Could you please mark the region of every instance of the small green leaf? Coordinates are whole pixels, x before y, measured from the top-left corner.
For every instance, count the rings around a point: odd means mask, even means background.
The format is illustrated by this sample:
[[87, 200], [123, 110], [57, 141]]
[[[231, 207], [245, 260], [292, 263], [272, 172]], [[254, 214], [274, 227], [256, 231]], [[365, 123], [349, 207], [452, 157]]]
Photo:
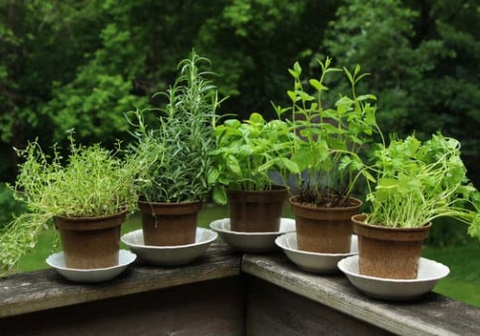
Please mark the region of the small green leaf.
[[294, 63], [294, 70], [298, 75], [299, 76], [301, 75], [302, 69], [298, 61]]
[[353, 78], [351, 74], [348, 70], [347, 68], [343, 67], [344, 72], [352, 85], [354, 84], [354, 82]]
[[360, 65], [358, 64], [357, 64], [354, 70], [354, 77], [356, 77], [360, 71], [361, 69]]
[[370, 99], [371, 100], [377, 100], [376, 96], [372, 94], [367, 94], [365, 95], [361, 95], [356, 98], [357, 101], [362, 101]]
[[304, 92], [300, 92], [300, 97], [302, 101], [312, 101], [316, 99], [316, 98]]
[[287, 158], [281, 158], [281, 162], [284, 167], [291, 173], [296, 174], [300, 173], [300, 170], [298, 164], [291, 160]]
[[299, 75], [293, 70], [292, 69], [288, 69], [288, 71], [292, 76], [293, 77], [296, 79], [299, 79]]
[[289, 91], [291, 90], [287, 91], [288, 96], [289, 96], [293, 103], [295, 103], [297, 101], [297, 97], [295, 92], [293, 91]]
[[207, 180], [209, 184], [213, 184], [217, 181], [220, 174], [219, 170], [215, 168], [214, 168], [209, 172]]
[[227, 166], [230, 171], [236, 176], [238, 177], [242, 177], [242, 173], [241, 168], [238, 161], [233, 155], [229, 155], [227, 158]]
[[216, 185], [213, 187], [212, 194], [214, 202], [218, 204], [222, 204], [222, 205], [227, 203], [227, 197], [225, 189], [222, 185]]
[[325, 86], [319, 81], [315, 79], [310, 79], [309, 82], [317, 91], [325, 91], [329, 89]]

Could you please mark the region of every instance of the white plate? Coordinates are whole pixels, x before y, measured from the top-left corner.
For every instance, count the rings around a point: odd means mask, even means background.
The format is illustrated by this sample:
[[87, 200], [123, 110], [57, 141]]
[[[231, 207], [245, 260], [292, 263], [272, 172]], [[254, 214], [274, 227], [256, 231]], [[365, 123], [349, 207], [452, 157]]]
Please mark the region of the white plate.
[[218, 232], [222, 240], [228, 244], [237, 251], [251, 253], [256, 253], [269, 252], [276, 249], [275, 240], [278, 236], [288, 232], [295, 231], [295, 219], [283, 218], [281, 220], [279, 231], [273, 232], [239, 232], [230, 230], [230, 218], [226, 218], [214, 221], [210, 224], [210, 228], [215, 231]]
[[296, 231], [291, 233], [288, 233], [279, 237], [275, 241], [276, 245], [280, 247], [291, 261], [297, 265], [297, 266], [306, 271], [316, 273], [334, 273], [338, 272], [337, 263], [342, 259], [358, 253], [358, 242], [356, 234], [352, 236], [350, 252], [346, 253], [332, 254], [334, 253], [321, 253], [298, 250]]
[[69, 280], [76, 282], [91, 283], [100, 282], [112, 279], [124, 271], [130, 263], [131, 264], [136, 258], [136, 255], [126, 250], [119, 250], [119, 264], [115, 266], [105, 268], [87, 269], [66, 268], [65, 263], [64, 252], [55, 253], [49, 256], [46, 260], [47, 264], [56, 270], [56, 271]]
[[344, 272], [352, 284], [360, 290], [370, 296], [376, 298], [390, 300], [409, 300], [417, 298], [431, 291], [434, 287], [437, 281], [447, 276], [450, 271], [448, 267], [435, 261], [424, 258], [420, 258], [419, 262], [417, 278], [409, 280], [395, 279], [388, 279], [369, 276], [359, 274], [359, 256], [357, 255], [341, 260], [338, 264], [339, 269]]
[[161, 246], [145, 245], [144, 242], [142, 229], [130, 232], [122, 236], [121, 239], [129, 248], [151, 264], [168, 266], [181, 265], [189, 263], [203, 254], [208, 248], [211, 243], [218, 237], [217, 233], [207, 229], [201, 228], [196, 228], [196, 242], [192, 244], [171, 246]]

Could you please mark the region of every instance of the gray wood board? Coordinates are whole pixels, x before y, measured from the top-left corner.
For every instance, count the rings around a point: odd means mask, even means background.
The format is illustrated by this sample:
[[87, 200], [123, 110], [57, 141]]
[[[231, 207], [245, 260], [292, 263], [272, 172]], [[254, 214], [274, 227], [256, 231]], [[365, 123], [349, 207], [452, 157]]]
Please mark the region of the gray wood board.
[[326, 306], [255, 277], [249, 276], [247, 283], [247, 319], [246, 328], [248, 336], [295, 336], [318, 335], [341, 336], [384, 336], [393, 334], [387, 331]]
[[353, 287], [344, 275], [333, 275], [325, 276], [310, 274], [299, 269], [282, 254], [271, 254], [269, 255], [245, 255], [242, 264], [242, 271], [334, 309], [396, 334], [403, 335], [480, 335], [480, 309], [465, 304], [431, 292], [418, 300], [406, 302], [393, 302], [371, 299]]
[[244, 327], [244, 296], [243, 287], [239, 276], [232, 277], [173, 287], [141, 293], [36, 312], [0, 319], [0, 335], [37, 336], [45, 335], [56, 336], [131, 335], [171, 335], [240, 336], [245, 334]]
[[42, 310], [126, 295], [186, 284], [238, 275], [240, 271], [241, 254], [235, 253], [223, 243], [215, 242], [210, 247], [206, 254], [190, 264], [176, 267], [162, 267], [149, 265], [141, 261], [136, 262], [117, 278], [107, 282], [95, 284], [79, 284], [71, 282], [63, 278], [53, 270], [48, 270], [17, 274], [0, 279], [0, 317], [10, 316]]

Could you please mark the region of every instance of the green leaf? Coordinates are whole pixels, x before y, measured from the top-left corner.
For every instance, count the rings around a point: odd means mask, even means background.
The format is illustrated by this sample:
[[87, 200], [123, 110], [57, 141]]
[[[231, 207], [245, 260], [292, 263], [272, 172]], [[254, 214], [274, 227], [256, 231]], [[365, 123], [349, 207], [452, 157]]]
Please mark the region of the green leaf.
[[314, 156], [311, 148], [307, 146], [300, 146], [295, 152], [292, 156], [291, 160], [297, 164], [299, 171], [302, 171], [307, 168], [312, 166], [313, 164], [313, 160]]
[[316, 99], [316, 98], [304, 92], [300, 92], [300, 97], [302, 101], [312, 101]]
[[209, 172], [207, 180], [208, 182], [208, 183], [213, 185], [217, 181], [220, 174], [219, 170], [215, 168], [214, 168]]
[[361, 69], [360, 65], [358, 64], [357, 64], [354, 71], [354, 77], [356, 77], [360, 71]]
[[237, 177], [241, 178], [242, 177], [242, 173], [241, 168], [238, 161], [233, 155], [229, 155], [227, 158], [227, 166], [230, 171]]
[[220, 204], [226, 204], [227, 202], [227, 197], [225, 189], [222, 185], [215, 185], [213, 188], [212, 193], [213, 199], [215, 203]]
[[356, 78], [355, 83], [359, 82], [359, 81], [365, 77], [370, 75], [370, 73], [365, 73], [361, 75]]
[[377, 100], [376, 96], [372, 94], [367, 94], [365, 95], [361, 95], [356, 98], [357, 101], [362, 101], [370, 99], [371, 100]]
[[347, 68], [343, 67], [344, 72], [352, 85], [354, 84], [354, 82], [353, 78], [351, 74], [348, 70]]
[[249, 121], [253, 124], [263, 125], [265, 122], [265, 121], [262, 115], [258, 113], [255, 112], [250, 115]]
[[292, 91], [288, 90], [290, 91], [287, 91], [287, 95], [289, 96], [293, 103], [295, 103], [297, 100], [296, 92]]
[[297, 174], [301, 172], [297, 163], [287, 158], [281, 158], [281, 165], [283, 165], [290, 173]]
[[294, 70], [298, 75], [299, 76], [301, 75], [302, 71], [302, 69], [298, 61], [294, 63]]
[[319, 81], [315, 79], [310, 79], [309, 81], [310, 85], [316, 89], [318, 91], [325, 91], [329, 89], [325, 86]]
[[293, 70], [292, 69], [288, 69], [288, 71], [292, 76], [293, 77], [296, 79], [299, 79], [299, 75]]

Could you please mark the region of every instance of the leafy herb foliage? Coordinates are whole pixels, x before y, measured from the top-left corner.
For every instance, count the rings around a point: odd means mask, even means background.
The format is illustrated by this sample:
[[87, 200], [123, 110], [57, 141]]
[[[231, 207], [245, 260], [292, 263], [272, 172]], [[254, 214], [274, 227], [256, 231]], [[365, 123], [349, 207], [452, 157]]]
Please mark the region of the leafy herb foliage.
[[[215, 113], [220, 103], [216, 87], [206, 78], [214, 74], [207, 71], [200, 71], [199, 66], [203, 64], [209, 64], [208, 59], [198, 56], [193, 50], [191, 58], [182, 60], [178, 65], [180, 74], [174, 84], [167, 91], [158, 93], [153, 97], [160, 96], [167, 98], [167, 104], [162, 108], [157, 109], [153, 108], [146, 109], [127, 114], [127, 119], [134, 130], [133, 134], [137, 140], [137, 144], [133, 148], [135, 161], [148, 163], [140, 170], [139, 189], [140, 196], [148, 201], [155, 202], [185, 202], [202, 200], [213, 187], [208, 178], [212, 167], [212, 160], [209, 155], [215, 147], [214, 129], [217, 117]], [[157, 124], [154, 128], [146, 125], [144, 116], [146, 112], [158, 113]]]
[[214, 168], [208, 177], [211, 182], [217, 182], [214, 188], [213, 196], [215, 201], [222, 204], [226, 203], [226, 197], [225, 188], [240, 190], [258, 191], [271, 190], [272, 182], [269, 173], [273, 171], [286, 171], [299, 173], [297, 164], [288, 158], [291, 137], [294, 136], [286, 122], [279, 120], [266, 121], [259, 113], [252, 113], [249, 119], [242, 123], [236, 119], [226, 120], [224, 124], [216, 127], [215, 132], [218, 148], [211, 153], [214, 160]]
[[460, 157], [460, 143], [455, 139], [436, 134], [429, 140], [423, 143], [411, 135], [404, 140], [392, 140], [388, 147], [382, 146], [376, 153], [376, 163], [373, 169], [377, 175], [377, 183], [374, 190], [367, 195], [367, 199], [372, 205], [372, 210], [367, 220], [368, 223], [393, 227], [402, 227], [409, 228], [422, 226], [440, 217], [453, 217], [469, 225], [469, 234], [480, 238], [480, 195], [476, 189], [468, 180], [466, 176], [466, 169]]
[[[330, 67], [331, 59], [327, 57], [325, 61], [317, 60], [321, 68], [320, 78], [312, 78], [308, 80], [310, 88], [306, 87], [305, 81], [301, 77], [302, 69], [297, 61], [289, 71], [294, 80], [294, 89], [287, 92], [292, 102], [291, 110], [275, 106], [276, 111], [280, 115], [288, 111], [292, 112], [291, 127], [299, 137], [292, 137], [292, 155], [291, 160], [297, 164], [300, 171], [307, 171], [303, 174], [298, 174], [297, 185], [300, 191], [298, 201], [324, 207], [339, 207], [346, 206], [354, 186], [361, 174], [373, 180], [364, 166], [361, 156], [365, 150], [366, 146], [372, 139], [372, 135], [377, 129], [375, 114], [377, 108], [370, 102], [377, 99], [373, 94], [357, 95], [355, 90], [357, 83], [368, 74], [361, 74], [359, 64], [352, 73], [345, 68], [339, 69]], [[329, 89], [326, 85], [327, 78], [336, 72], [344, 73], [351, 87], [351, 95], [342, 95], [334, 102], [330, 104], [323, 99], [325, 94]], [[313, 89], [313, 93], [309, 93], [309, 89]]]
[[19, 174], [15, 185], [10, 187], [15, 191], [15, 197], [26, 205], [28, 212], [21, 215], [7, 225], [0, 234], [0, 266], [4, 269], [10, 269], [14, 267], [22, 255], [29, 249], [35, 246], [39, 233], [47, 227], [53, 217], [58, 215], [72, 217], [91, 217], [111, 215], [118, 213], [125, 209], [131, 210], [135, 208], [137, 199], [134, 181], [137, 169], [135, 161], [123, 161], [116, 157], [117, 152], [112, 152], [101, 147], [97, 144], [89, 147], [77, 145], [71, 137], [70, 153], [66, 166], [62, 165], [62, 159], [56, 147], [52, 159], [46, 156], [37, 142], [31, 142], [25, 150], [17, 150], [18, 155], [26, 160], [19, 165]]

